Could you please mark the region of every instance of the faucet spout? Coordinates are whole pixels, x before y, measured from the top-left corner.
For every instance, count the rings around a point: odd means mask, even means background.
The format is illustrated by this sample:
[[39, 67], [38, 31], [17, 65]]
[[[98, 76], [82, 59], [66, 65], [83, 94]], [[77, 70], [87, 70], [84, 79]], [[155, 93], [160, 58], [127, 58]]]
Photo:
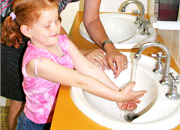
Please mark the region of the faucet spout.
[[164, 45], [163, 45], [158, 42], [148, 42], [144, 44], [138, 49], [138, 50], [134, 56], [134, 59], [135, 57], [138, 61], [139, 60], [141, 55], [144, 49], [145, 50], [147, 48], [152, 47], [152, 46], [161, 48], [165, 53], [166, 55], [165, 68], [163, 76], [162, 83], [165, 83], [166, 85], [167, 78], [169, 74], [170, 70], [170, 64], [171, 58], [169, 49]]
[[130, 4], [133, 3], [136, 4], [139, 8], [140, 6], [140, 13], [141, 11], [140, 15], [141, 13], [141, 19], [144, 20], [145, 9], [143, 4], [139, 1], [135, 0], [137, 1], [133, 0], [128, 0], [126, 1], [121, 4], [122, 6], [121, 5], [119, 9], [121, 12], [125, 12], [126, 11], [126, 7]]

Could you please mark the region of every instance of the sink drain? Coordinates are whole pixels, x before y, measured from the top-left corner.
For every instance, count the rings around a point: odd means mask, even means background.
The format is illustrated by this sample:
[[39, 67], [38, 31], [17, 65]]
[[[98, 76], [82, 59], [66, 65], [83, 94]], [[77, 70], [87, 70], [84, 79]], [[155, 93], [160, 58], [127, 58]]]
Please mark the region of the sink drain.
[[124, 119], [129, 122], [130, 122], [137, 118], [138, 117], [140, 117], [138, 115], [133, 112], [128, 112], [128, 113], [124, 115]]

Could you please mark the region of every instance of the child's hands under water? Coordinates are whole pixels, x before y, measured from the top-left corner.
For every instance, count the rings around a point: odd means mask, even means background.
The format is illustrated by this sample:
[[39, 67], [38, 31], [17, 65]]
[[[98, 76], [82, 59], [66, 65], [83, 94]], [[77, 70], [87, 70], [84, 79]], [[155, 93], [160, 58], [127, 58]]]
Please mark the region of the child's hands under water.
[[117, 102], [117, 104], [120, 110], [134, 111], [137, 107], [137, 103], [140, 103], [139, 97], [140, 99], [146, 92], [145, 90], [137, 91], [133, 91], [133, 87], [135, 86], [135, 82], [132, 82], [130, 83], [125, 87], [123, 89], [122, 88], [120, 92], [122, 95], [122, 97], [120, 102]]
[[137, 103], [140, 103], [140, 100], [136, 100], [135, 102], [117, 102], [117, 104], [120, 110], [133, 111], [137, 108]]

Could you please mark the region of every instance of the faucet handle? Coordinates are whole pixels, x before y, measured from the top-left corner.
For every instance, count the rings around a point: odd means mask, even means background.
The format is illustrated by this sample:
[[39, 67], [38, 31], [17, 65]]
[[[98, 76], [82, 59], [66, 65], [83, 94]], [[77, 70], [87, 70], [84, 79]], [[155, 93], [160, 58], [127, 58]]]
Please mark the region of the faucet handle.
[[174, 85], [179, 84], [180, 80], [180, 75], [174, 76], [174, 75], [171, 71], [165, 79], [167, 81], [167, 85], [172, 86], [176, 86]]
[[180, 95], [178, 93], [177, 86], [175, 85], [179, 84], [180, 78], [180, 76], [173, 76], [173, 73], [169, 73], [169, 76], [168, 81], [169, 79], [168, 83], [169, 89], [168, 93], [166, 93], [166, 95], [169, 99], [173, 100], [177, 100], [180, 99]]
[[148, 26], [149, 25], [152, 23], [148, 20], [146, 19], [141, 21], [143, 22], [140, 24], [140, 26], [142, 29], [142, 30], [141, 34], [144, 35], [150, 35], [149, 29]]
[[175, 75], [174, 81], [175, 79], [175, 83], [179, 84], [180, 80], [180, 75], [176, 76]]
[[146, 25], [150, 25], [152, 23], [147, 19], [145, 19], [144, 22]]
[[153, 54], [150, 56], [155, 57], [157, 57], [158, 61], [159, 61], [164, 58], [166, 58], [165, 54], [164, 56], [162, 52], [158, 52], [157, 54]]
[[137, 24], [141, 23], [140, 22], [140, 16], [141, 12], [139, 10], [135, 10], [134, 9], [133, 14], [137, 15], [136, 19], [134, 23]]
[[160, 74], [163, 74], [164, 71], [163, 64], [161, 61], [161, 59], [167, 57], [165, 56], [164, 56], [162, 52], [158, 52], [158, 54], [152, 54], [152, 57], [157, 57], [157, 60], [156, 65], [154, 70], [153, 68], [153, 72]]
[[135, 15], [140, 16], [141, 12], [138, 10], [134, 10], [133, 12]]

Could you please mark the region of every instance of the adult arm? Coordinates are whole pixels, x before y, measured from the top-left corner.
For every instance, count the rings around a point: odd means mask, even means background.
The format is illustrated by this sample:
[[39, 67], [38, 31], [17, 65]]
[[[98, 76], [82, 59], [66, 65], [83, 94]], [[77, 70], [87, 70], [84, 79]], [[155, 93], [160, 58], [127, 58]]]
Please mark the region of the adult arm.
[[[99, 17], [99, 11], [101, 0], [85, 0], [84, 13], [84, 15], [83, 20], [88, 33], [93, 41], [102, 48], [102, 46], [103, 42], [109, 39], [104, 29]], [[106, 45], [105, 43], [104, 49], [106, 52], [106, 59], [108, 64], [110, 68], [114, 73], [115, 75], [115, 79], [120, 73], [120, 72], [127, 68], [127, 65], [124, 64], [127, 63], [127, 59], [126, 56], [120, 53], [119, 52], [112, 43], [107, 43]]]

